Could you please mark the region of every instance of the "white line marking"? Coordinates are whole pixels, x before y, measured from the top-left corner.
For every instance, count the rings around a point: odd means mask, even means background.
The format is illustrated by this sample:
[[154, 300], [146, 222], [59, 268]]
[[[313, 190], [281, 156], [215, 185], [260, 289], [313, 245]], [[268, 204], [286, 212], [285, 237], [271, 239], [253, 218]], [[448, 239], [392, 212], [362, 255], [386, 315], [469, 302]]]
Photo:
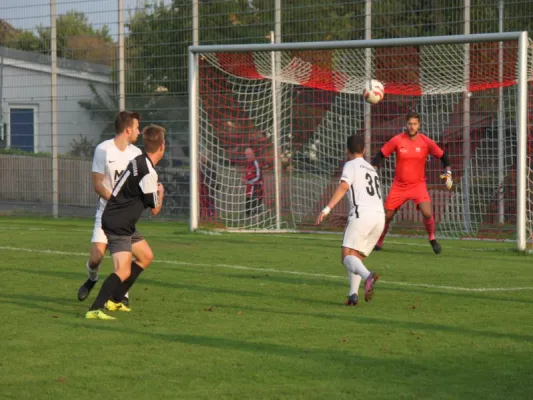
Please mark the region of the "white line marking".
[[[245, 266], [226, 264], [222, 264], [194, 263], [182, 261], [162, 260], [155, 259], [154, 262], [158, 263], [174, 265], [183, 265], [199, 267], [213, 267], [260, 272], [267, 272], [302, 276], [306, 276], [333, 279], [347, 279], [342, 276], [316, 273], [282, 270], [267, 268], [260, 268]], [[473, 288], [439, 285], [400, 282], [380, 280], [381, 283], [399, 286], [428, 288], [429, 289], [437, 289], [454, 291], [473, 292], [492, 292], [515, 291], [522, 291], [533, 290], [533, 287], [483, 288]], [[0, 250], [25, 252], [42, 254], [59, 255], [80, 256], [87, 257], [87, 253], [75, 252], [70, 252], [46, 249], [36, 249], [22, 248], [7, 246], [0, 246]]]
[[[500, 246], [478, 248], [474, 247], [457, 247], [452, 244], [461, 241], [470, 241], [466, 239], [455, 239], [451, 238], [446, 240], [445, 250], [450, 249], [456, 251], [481, 252], [501, 253], [506, 252], [515, 253], [517, 249], [510, 247], [498, 247]], [[276, 237], [284, 237], [292, 239], [306, 240], [307, 241], [316, 240], [341, 243], [339, 237], [343, 232], [322, 232], [315, 234], [293, 234], [289, 233], [281, 234], [276, 234]], [[0, 230], [28, 231], [26, 230], [42, 231], [49, 230], [54, 232], [54, 234], [69, 234], [69, 232], [85, 233], [90, 236], [92, 229], [84, 229], [62, 228], [58, 231], [57, 228], [35, 228], [10, 226], [8, 227], [1, 227]], [[425, 243], [418, 243], [390, 240], [386, 240], [385, 245], [389, 244], [410, 247], [420, 247], [429, 248], [429, 244]], [[196, 234], [219, 236], [226, 235], [229, 237], [235, 237], [241, 233], [221, 232], [211, 233], [207, 234], [206, 231], [197, 231]], [[387, 236], [398, 238], [412, 238], [419, 239], [422, 237], [403, 236], [391, 234]], [[150, 233], [150, 237], [164, 237], [168, 238], [168, 234], [164, 234]], [[272, 234], [268, 235], [250, 232], [251, 235], [272, 237]], [[495, 243], [514, 243], [511, 241], [507, 241], [492, 241], [492, 246]], [[479, 242], [488, 243], [483, 241], [479, 240]], [[477, 242], [477, 239], [472, 241]], [[182, 233], [185, 235], [188, 233]]]

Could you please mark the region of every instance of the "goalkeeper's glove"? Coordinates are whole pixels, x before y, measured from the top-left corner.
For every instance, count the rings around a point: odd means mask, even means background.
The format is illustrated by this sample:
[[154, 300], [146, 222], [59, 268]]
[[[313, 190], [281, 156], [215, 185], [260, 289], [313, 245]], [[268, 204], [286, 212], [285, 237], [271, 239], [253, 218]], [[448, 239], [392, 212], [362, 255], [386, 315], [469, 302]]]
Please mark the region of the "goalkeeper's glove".
[[445, 180], [445, 184], [448, 190], [451, 190], [453, 185], [453, 182], [452, 175], [451, 171], [446, 171], [446, 173], [440, 175], [440, 178], [444, 180]]

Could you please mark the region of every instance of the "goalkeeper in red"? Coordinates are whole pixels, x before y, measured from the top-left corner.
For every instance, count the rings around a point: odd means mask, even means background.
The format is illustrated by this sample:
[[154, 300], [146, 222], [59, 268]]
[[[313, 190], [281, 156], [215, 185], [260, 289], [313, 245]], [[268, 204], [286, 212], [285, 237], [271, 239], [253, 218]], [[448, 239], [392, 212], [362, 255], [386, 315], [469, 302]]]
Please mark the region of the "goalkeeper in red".
[[420, 117], [418, 113], [413, 112], [406, 115], [406, 131], [396, 135], [387, 142], [376, 155], [372, 162], [373, 167], [378, 167], [383, 159], [394, 153], [396, 154], [396, 165], [393, 183], [385, 203], [386, 220], [384, 229], [374, 249], [381, 250], [389, 226], [395, 214], [408, 199], [414, 201], [424, 218], [424, 223], [432, 249], [438, 255], [441, 251], [441, 247], [435, 238], [435, 223], [432, 211], [432, 207], [426, 183], [425, 168], [426, 161], [429, 154], [441, 160], [445, 171], [440, 177], [445, 180], [446, 187], [451, 190], [453, 183], [450, 162], [445, 152], [430, 138], [419, 132], [420, 124]]

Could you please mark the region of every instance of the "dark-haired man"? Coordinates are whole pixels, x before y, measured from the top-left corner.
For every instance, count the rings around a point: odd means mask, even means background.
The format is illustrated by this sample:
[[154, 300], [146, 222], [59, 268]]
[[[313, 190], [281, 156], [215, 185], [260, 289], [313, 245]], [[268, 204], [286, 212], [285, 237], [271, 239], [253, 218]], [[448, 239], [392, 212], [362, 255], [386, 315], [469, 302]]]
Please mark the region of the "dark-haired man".
[[[137, 229], [136, 224], [146, 208], [151, 208], [152, 215], [157, 215], [161, 210], [164, 191], [163, 186], [158, 183], [158, 176], [155, 170], [155, 166], [163, 157], [165, 150], [165, 129], [156, 125], [151, 125], [143, 129], [144, 152], [132, 160], [119, 178], [113, 189], [102, 216], [102, 228], [108, 240], [108, 247], [112, 257], [114, 271], [105, 280], [97, 297], [86, 314], [86, 319], [115, 319], [103, 312], [104, 308], [110, 311], [131, 311], [121, 301], [124, 295], [131, 287], [139, 276], [150, 264], [153, 259], [153, 253], [147, 242]], [[133, 259], [135, 248], [140, 246], [143, 248], [143, 253], [151, 255], [146, 263], [140, 263], [138, 259]]]
[[374, 273], [369, 271], [363, 263], [364, 259], [370, 255], [383, 229], [385, 219], [379, 178], [375, 169], [364, 159], [365, 145], [363, 135], [353, 135], [348, 138], [346, 155], [348, 160], [344, 166], [338, 187], [326, 206], [317, 217], [316, 224], [320, 224], [330, 212], [346, 194], [350, 203], [350, 210], [342, 244], [341, 261], [347, 270], [350, 287], [346, 305], [355, 306], [358, 302], [358, 290], [361, 278], [365, 280], [365, 301], [370, 301], [373, 295], [374, 284], [380, 277]]
[[441, 247], [435, 238], [435, 223], [432, 210], [431, 200], [426, 186], [425, 164], [429, 154], [441, 160], [445, 171], [440, 177], [445, 180], [445, 184], [448, 190], [452, 189], [453, 183], [450, 163], [446, 154], [435, 142], [425, 135], [419, 132], [420, 124], [420, 117], [418, 113], [413, 112], [406, 115], [406, 131], [392, 137], [381, 149], [376, 155], [371, 164], [378, 168], [383, 158], [389, 157], [392, 153], [396, 153], [396, 165], [393, 183], [385, 202], [386, 218], [385, 226], [381, 236], [376, 246], [376, 250], [381, 250], [387, 232], [395, 214], [403, 205], [408, 200], [414, 201], [423, 216], [424, 223], [432, 249], [437, 254], [441, 253]]

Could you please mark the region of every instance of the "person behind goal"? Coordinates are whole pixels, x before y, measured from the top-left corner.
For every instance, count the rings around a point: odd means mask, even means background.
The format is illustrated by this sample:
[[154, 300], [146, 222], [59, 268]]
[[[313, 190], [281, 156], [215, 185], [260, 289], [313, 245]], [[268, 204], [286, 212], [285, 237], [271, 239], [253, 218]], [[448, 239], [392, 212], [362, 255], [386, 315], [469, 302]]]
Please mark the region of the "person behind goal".
[[390, 224], [395, 214], [407, 200], [413, 200], [423, 216], [424, 223], [432, 249], [437, 254], [441, 254], [441, 247], [435, 238], [435, 223], [432, 210], [431, 200], [427, 189], [425, 171], [426, 160], [429, 154], [441, 160], [445, 171], [440, 177], [445, 180], [445, 184], [448, 190], [452, 189], [453, 183], [450, 162], [445, 152], [431, 139], [419, 131], [421, 118], [417, 112], [412, 112], [406, 115], [406, 131], [396, 135], [389, 140], [374, 157], [372, 164], [377, 169], [383, 159], [389, 157], [392, 153], [396, 153], [396, 165], [393, 183], [385, 203], [386, 216], [384, 229], [376, 246], [375, 250], [381, 250]]
[[96, 319], [111, 320], [115, 318], [104, 313], [104, 308], [110, 311], [131, 311], [131, 309], [120, 302], [123, 296], [131, 287], [139, 276], [151, 263], [153, 255], [148, 263], [140, 264], [131, 256], [135, 254], [135, 247], [142, 246], [145, 253], [153, 254], [148, 243], [136, 228], [136, 224], [146, 208], [151, 208], [151, 215], [156, 215], [161, 211], [164, 192], [164, 187], [158, 183], [158, 176], [154, 168], [163, 157], [165, 149], [165, 129], [156, 125], [151, 125], [143, 129], [144, 153], [136, 157], [130, 162], [113, 189], [102, 216], [102, 227], [108, 240], [108, 246], [113, 260], [113, 272], [105, 280], [98, 295], [85, 316], [88, 319]]
[[361, 278], [365, 280], [365, 301], [370, 301], [373, 295], [373, 287], [380, 277], [367, 269], [363, 262], [371, 253], [384, 227], [385, 217], [381, 195], [379, 178], [375, 169], [364, 159], [365, 145], [363, 135], [351, 135], [347, 141], [347, 155], [348, 161], [345, 163], [339, 185], [327, 205], [317, 217], [316, 223], [318, 226], [346, 194], [350, 204], [350, 210], [342, 244], [341, 261], [347, 270], [350, 287], [346, 305], [358, 305], [358, 290]]
[[[92, 172], [93, 188], [99, 196], [98, 206], [96, 212], [89, 256], [86, 266], [88, 277], [78, 291], [78, 300], [82, 301], [87, 298], [98, 280], [98, 272], [107, 248], [108, 240], [101, 226], [101, 218], [116, 181], [131, 160], [142, 153], [140, 149], [134, 145], [139, 135], [139, 127], [140, 115], [134, 112], [122, 111], [116, 115], [114, 123], [115, 137], [101, 143], [96, 147], [93, 159]], [[137, 262], [143, 265], [150, 262], [153, 255], [143, 245], [138, 245], [133, 249]], [[127, 294], [123, 300], [124, 304], [129, 305]]]

